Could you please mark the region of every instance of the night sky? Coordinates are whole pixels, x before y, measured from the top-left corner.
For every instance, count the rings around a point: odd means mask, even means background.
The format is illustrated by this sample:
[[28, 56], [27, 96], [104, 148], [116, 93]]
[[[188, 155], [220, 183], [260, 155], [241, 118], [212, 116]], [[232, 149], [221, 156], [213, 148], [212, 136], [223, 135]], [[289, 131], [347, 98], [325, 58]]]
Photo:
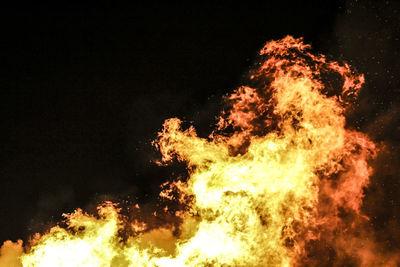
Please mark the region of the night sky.
[[322, 53], [335, 60], [347, 62], [366, 76], [366, 83], [358, 100], [348, 115], [348, 126], [366, 133], [384, 148], [372, 165], [376, 169], [366, 193], [364, 209], [383, 241], [387, 241], [391, 247], [400, 247], [400, 237], [387, 230], [400, 227], [400, 16], [400, 3], [392, 1], [310, 1], [307, 5], [301, 1], [295, 5], [282, 1], [272, 6], [267, 0], [264, 4], [229, 6], [219, 4], [183, 6], [179, 5], [157, 5], [118, 7], [91, 5], [25, 5], [1, 8], [0, 75], [0, 142], [1, 146], [0, 171], [0, 240], [26, 238], [37, 231], [43, 231], [62, 219], [61, 213], [71, 212], [78, 207], [89, 210], [102, 201], [109, 200], [132, 203], [155, 203], [160, 184], [180, 174], [180, 166], [160, 167], [154, 163], [161, 156], [151, 144], [166, 118], [178, 117], [195, 126], [200, 136], [206, 136], [211, 131], [222, 102], [221, 97], [240, 85], [257, 57], [257, 51], [269, 40], [278, 39], [290, 34], [312, 44], [314, 52]]

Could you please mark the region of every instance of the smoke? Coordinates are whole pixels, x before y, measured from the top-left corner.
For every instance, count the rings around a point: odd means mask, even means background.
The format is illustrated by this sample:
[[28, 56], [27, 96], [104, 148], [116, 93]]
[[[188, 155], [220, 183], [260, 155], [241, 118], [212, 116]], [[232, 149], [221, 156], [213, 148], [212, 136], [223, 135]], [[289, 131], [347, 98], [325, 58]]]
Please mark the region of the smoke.
[[349, 124], [354, 126], [366, 133], [378, 145], [379, 149], [376, 160], [371, 163], [374, 169], [374, 173], [371, 177], [369, 186], [366, 190], [363, 209], [370, 218], [370, 223], [375, 232], [375, 237], [380, 247], [390, 251], [398, 251], [400, 247], [400, 215], [400, 177], [396, 166], [400, 165], [400, 138], [400, 81], [398, 75], [400, 71], [400, 43], [399, 20], [400, 4], [395, 1], [347, 1], [344, 7], [344, 13], [338, 16], [334, 30], [335, 44], [332, 49], [337, 55], [350, 60], [366, 76], [366, 83], [356, 103], [356, 108], [348, 117]]

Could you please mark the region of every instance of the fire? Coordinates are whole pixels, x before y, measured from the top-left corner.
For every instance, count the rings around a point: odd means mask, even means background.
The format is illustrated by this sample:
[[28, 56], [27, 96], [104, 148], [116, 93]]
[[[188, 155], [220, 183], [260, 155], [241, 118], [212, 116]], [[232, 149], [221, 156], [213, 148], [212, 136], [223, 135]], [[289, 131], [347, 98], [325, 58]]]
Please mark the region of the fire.
[[[259, 62], [250, 74], [249, 84], [239, 88], [226, 98], [227, 107], [222, 111], [215, 129], [207, 138], [198, 137], [194, 128], [182, 129], [180, 120], [176, 118], [167, 120], [154, 143], [162, 154], [161, 165], [176, 159], [187, 164], [188, 178], [163, 185], [162, 197], [180, 202], [183, 208], [174, 213], [180, 224], [149, 227], [146, 222], [135, 220], [129, 223], [114, 203], [100, 205], [96, 216], [87, 214], [80, 210], [66, 216], [67, 228], [55, 227], [45, 234], [33, 237], [28, 246], [23, 249], [22, 243], [5, 242], [0, 252], [0, 266], [48, 267], [59, 266], [301, 266], [331, 265], [396, 266], [396, 257], [378, 251], [368, 227], [368, 217], [362, 213], [363, 189], [367, 187], [372, 170], [367, 161], [375, 157], [377, 149], [374, 143], [364, 134], [346, 127], [345, 111], [356, 97], [364, 81], [364, 77], [350, 69], [349, 65], [327, 60], [325, 56], [309, 53], [310, 46], [288, 35], [281, 40], [268, 42], [261, 50]], [[133, 233], [123, 239], [121, 232], [129, 228]]]

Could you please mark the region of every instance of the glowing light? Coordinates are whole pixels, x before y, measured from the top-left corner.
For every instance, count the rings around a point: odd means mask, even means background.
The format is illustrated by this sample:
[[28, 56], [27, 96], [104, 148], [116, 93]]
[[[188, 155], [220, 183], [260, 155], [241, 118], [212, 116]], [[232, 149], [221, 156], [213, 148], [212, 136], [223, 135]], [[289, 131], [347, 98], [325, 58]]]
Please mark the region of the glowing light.
[[[79, 210], [67, 217], [69, 229], [56, 227], [35, 239], [24, 254], [21, 249], [22, 244], [14, 245], [19, 249], [20, 261], [23, 267], [86, 266], [283, 266], [316, 265], [321, 259], [311, 254], [321, 243], [335, 251], [335, 258], [322, 260], [340, 265], [347, 254], [352, 256], [356, 265], [396, 264], [374, 251], [373, 237], [362, 230], [367, 217], [360, 211], [363, 198], [363, 190], [367, 185], [372, 171], [367, 162], [374, 156], [376, 148], [366, 135], [346, 128], [344, 112], [357, 95], [365, 79], [351, 70], [349, 65], [327, 61], [323, 55], [314, 55], [309, 52], [310, 46], [288, 35], [281, 40], [268, 42], [261, 50], [259, 66], [251, 72], [249, 85], [238, 88], [227, 99], [227, 108], [222, 112], [215, 130], [208, 138], [198, 137], [194, 128], [181, 129], [181, 121], [176, 118], [167, 120], [155, 144], [162, 154], [162, 164], [175, 159], [186, 163], [189, 175], [187, 181], [177, 181], [168, 185], [160, 195], [174, 200], [173, 191], [178, 193], [177, 201], [185, 202], [188, 208], [175, 214], [183, 220], [178, 230], [168, 226], [148, 230], [144, 221], [130, 226], [125, 224], [116, 207], [109, 202], [99, 207], [99, 217], [88, 215]], [[122, 227], [132, 227], [136, 234], [122, 240], [118, 233]], [[337, 84], [327, 83], [330, 76]], [[0, 266], [5, 266], [1, 255]], [[349, 216], [344, 220], [343, 212]]]

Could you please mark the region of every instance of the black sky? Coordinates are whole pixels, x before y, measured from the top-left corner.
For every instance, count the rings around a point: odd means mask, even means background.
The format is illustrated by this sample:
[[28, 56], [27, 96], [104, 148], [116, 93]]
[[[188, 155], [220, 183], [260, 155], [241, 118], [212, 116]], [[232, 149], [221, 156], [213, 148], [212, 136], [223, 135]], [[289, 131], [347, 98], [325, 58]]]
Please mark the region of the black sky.
[[102, 200], [126, 200], [148, 202], [157, 194], [161, 183], [174, 175], [174, 169], [157, 167], [154, 161], [159, 156], [151, 144], [165, 119], [176, 116], [194, 124], [201, 135], [207, 136], [221, 103], [221, 96], [240, 85], [262, 45], [268, 40], [281, 38], [288, 34], [305, 38], [306, 42], [312, 44], [314, 51], [323, 53], [337, 60], [345, 60], [366, 75], [366, 85], [349, 118], [349, 127], [355, 127], [369, 134], [374, 141], [385, 143], [388, 149], [374, 164], [378, 172], [371, 181], [370, 197], [365, 200], [377, 228], [384, 229], [388, 223], [398, 225], [400, 214], [399, 158], [400, 152], [400, 50], [400, 3], [390, 1], [298, 1], [298, 4], [281, 3], [228, 6], [219, 4], [183, 6], [179, 5], [157, 5], [117, 7], [66, 4], [62, 6], [50, 5], [24, 5], [1, 9], [0, 76], [0, 138], [1, 150], [0, 173], [0, 240], [23, 238], [61, 219], [61, 213], [69, 212], [78, 207], [84, 208]]

